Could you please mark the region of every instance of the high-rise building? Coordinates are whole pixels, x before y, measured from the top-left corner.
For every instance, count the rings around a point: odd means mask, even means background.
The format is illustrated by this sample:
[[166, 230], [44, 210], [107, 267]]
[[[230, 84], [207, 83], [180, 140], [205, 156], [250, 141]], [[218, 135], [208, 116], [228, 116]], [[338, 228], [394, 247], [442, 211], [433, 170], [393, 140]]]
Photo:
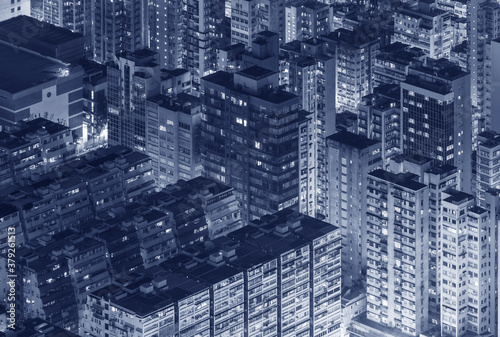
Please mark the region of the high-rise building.
[[328, 4], [313, 0], [297, 0], [287, 4], [285, 10], [285, 39], [284, 44], [296, 40], [303, 40], [311, 38], [316, 38], [329, 33], [332, 19], [332, 8]]
[[476, 153], [477, 158], [476, 161], [476, 189], [477, 205], [486, 208], [486, 194], [489, 189], [500, 189], [500, 161], [499, 163], [500, 155], [500, 134], [493, 131], [486, 131], [478, 135], [478, 147]]
[[367, 318], [383, 327], [389, 327], [408, 335], [417, 336], [428, 329], [428, 297], [429, 250], [428, 211], [429, 205], [428, 186], [418, 182], [418, 176], [412, 173], [396, 174], [379, 169], [368, 174], [367, 217]]
[[[78, 332], [78, 311], [75, 291], [72, 285], [72, 281], [69, 275], [70, 271], [65, 246], [63, 245], [55, 252], [49, 247], [49, 252], [41, 252], [40, 249], [32, 249], [24, 247], [18, 251], [18, 257], [21, 262], [18, 267], [18, 272], [22, 277], [23, 282], [19, 286], [19, 300], [23, 300], [23, 304], [19, 303], [20, 310], [18, 319], [21, 320], [32, 318], [41, 318], [51, 323], [70, 331]], [[29, 305], [25, 305], [26, 302], [29, 301]]]
[[[241, 57], [244, 69], [255, 65], [264, 68], [274, 71], [279, 71], [280, 56], [279, 49], [279, 35], [275, 32], [267, 31], [262, 31], [256, 34], [256, 38], [252, 42], [252, 49], [250, 53], [242, 53]], [[236, 45], [241, 46], [241, 43]]]
[[86, 151], [95, 149], [107, 143], [107, 92], [107, 67], [96, 62], [92, 61], [84, 61], [81, 63], [85, 72], [83, 83], [83, 109], [84, 113], [82, 137], [80, 150]]
[[108, 140], [110, 145], [122, 145], [143, 153], [146, 151], [146, 102], [147, 98], [159, 94], [161, 89], [160, 70], [156, 53], [147, 49], [143, 49], [130, 53], [122, 53], [114, 56], [114, 63], [109, 66], [107, 70], [108, 88]]
[[374, 61], [378, 51], [380, 43], [378, 37], [374, 37], [364, 34], [360, 34], [356, 31], [351, 31], [341, 28], [321, 38], [327, 42], [327, 50], [333, 55], [335, 55], [337, 68], [336, 75], [335, 95], [336, 97], [336, 111], [340, 113], [346, 110], [357, 114], [357, 107], [363, 97], [371, 93], [373, 89], [373, 75]]
[[[400, 102], [398, 98], [385, 95], [379, 92], [365, 96], [358, 108], [358, 134], [380, 142], [381, 144], [382, 167], [386, 168], [393, 157], [401, 153], [401, 115]], [[397, 86], [395, 89], [399, 89]]]
[[186, 63], [187, 51], [186, 47], [187, 39], [187, 34], [186, 17], [188, 13], [184, 7], [186, 4], [186, 0], [182, 1], [174, 0], [166, 1], [155, 1], [156, 10], [155, 15], [156, 20], [151, 28], [154, 45], [149, 48], [155, 49], [159, 56], [159, 63], [161, 68], [169, 69], [186, 68]]
[[[45, 22], [70, 30], [75, 33], [79, 33], [85, 36], [85, 46], [88, 52], [87, 56], [91, 58], [93, 57], [91, 45], [92, 41], [93, 28], [93, 18], [92, 7], [95, 2], [88, 0], [50, 1], [52, 0], [32, 0], [31, 3], [31, 16], [36, 19]], [[30, 15], [29, 13], [24, 15]]]
[[492, 102], [487, 100], [486, 90], [490, 90], [492, 83], [488, 83], [487, 79], [489, 68], [496, 66], [488, 62], [487, 45], [491, 41], [500, 37], [500, 25], [497, 24], [500, 19], [500, 5], [497, 1], [489, 0], [473, 0], [469, 2], [468, 21], [468, 32], [469, 50], [468, 68], [470, 72], [471, 80], [471, 102], [474, 114], [473, 139], [476, 140], [477, 134], [481, 133], [482, 123], [488, 131], [491, 127], [495, 106]]
[[223, 40], [225, 9], [225, 5], [224, 0], [186, 0], [187, 20], [185, 24], [187, 31], [186, 44], [187, 58], [185, 67], [192, 73], [193, 86], [193, 90], [198, 93], [200, 89], [201, 78], [214, 72], [217, 68], [217, 49]]
[[192, 77], [190, 72], [186, 69], [177, 68], [172, 70], [161, 69], [161, 94], [165, 95], [170, 97], [175, 96], [181, 93], [187, 94], [191, 93], [192, 85]]
[[349, 287], [361, 284], [366, 266], [366, 250], [364, 246], [367, 239], [366, 223], [367, 219], [366, 205], [367, 187], [367, 174], [371, 171], [382, 166], [382, 160], [380, 148], [380, 142], [347, 131], [343, 131], [327, 137], [326, 141], [327, 167], [328, 177], [327, 194], [326, 221], [340, 227], [342, 236], [342, 286]]
[[252, 41], [256, 38], [256, 34], [262, 31], [268, 30], [279, 34], [280, 45], [284, 43], [285, 39], [285, 0], [231, 0], [231, 44], [242, 43], [250, 50], [252, 46]]
[[450, 13], [453, 14], [459, 18], [466, 18], [467, 16], [467, 10], [468, 6], [467, 2], [462, 1], [458, 0], [437, 0], [436, 3], [437, 8], [441, 9]]
[[259, 20], [260, 0], [231, 0], [231, 44], [235, 44], [240, 43], [244, 44], [247, 49], [251, 49], [251, 43], [255, 38], [257, 33], [264, 29], [260, 29]]
[[448, 189], [457, 189], [459, 186], [459, 180], [458, 171], [456, 167], [447, 164], [439, 166], [434, 166], [427, 169], [424, 173], [424, 178], [423, 183], [429, 185], [429, 308], [428, 306], [431, 323], [438, 323], [437, 317], [440, 317], [441, 301], [441, 254], [440, 246], [442, 235], [441, 208], [443, 192]]
[[429, 291], [429, 321], [433, 324], [438, 325], [441, 310], [440, 303], [440, 291], [441, 287], [440, 268], [441, 254], [440, 256], [441, 228], [441, 214], [440, 212], [443, 192], [449, 189], [459, 189], [459, 184], [458, 171], [456, 167], [449, 165], [436, 165], [434, 160], [416, 155], [410, 156], [403, 155], [395, 157], [391, 160], [390, 171], [403, 173], [408, 172], [418, 175], [420, 177], [419, 181], [427, 185], [429, 189]]
[[[490, 213], [490, 220], [494, 223], [491, 225], [497, 228], [500, 220], [500, 189], [495, 189], [491, 188], [486, 194], [486, 208]], [[491, 263], [495, 265], [496, 273], [491, 271], [489, 272], [493, 274], [492, 277], [496, 277], [496, 282], [497, 286], [500, 279], [500, 271], [498, 268], [498, 264], [500, 260], [500, 254], [498, 250], [497, 250], [494, 255], [495, 262]], [[497, 333], [496, 334], [500, 333], [500, 325], [497, 323], [500, 322], [500, 313], [497, 308], [497, 315], [496, 319], [497, 329], [492, 331], [493, 334]], [[498, 245], [499, 240], [498, 233], [497, 229], [496, 231], [489, 233], [490, 237], [490, 243], [493, 238], [496, 240], [496, 244]], [[500, 301], [500, 295], [497, 291], [496, 298], [496, 306]]]
[[411, 47], [410, 45], [399, 42], [395, 42], [381, 48], [378, 53], [375, 59], [373, 72], [374, 86], [375, 87], [385, 84], [398, 84], [406, 79], [407, 74], [408, 75], [410, 66], [415, 63], [416, 60], [421, 59], [424, 54], [424, 51], [418, 48]]
[[495, 333], [496, 308], [495, 303], [495, 245], [496, 239], [494, 234], [496, 225], [491, 219], [488, 211], [480, 207], [474, 205], [475, 201], [472, 195], [454, 190], [449, 190], [443, 194], [441, 209], [441, 234], [439, 251], [440, 255], [441, 334], [443, 336], [463, 336], [470, 332], [476, 334]]
[[[307, 148], [312, 157], [308, 157], [309, 166], [306, 172], [310, 185], [306, 197], [301, 203], [306, 205], [306, 210], [300, 209], [310, 215], [322, 217], [326, 216], [325, 208], [327, 202], [325, 197], [327, 181], [326, 174], [326, 137], [334, 133], [336, 120], [335, 105], [335, 96], [331, 94], [335, 89], [335, 58], [326, 53], [326, 45], [324, 41], [312, 38], [299, 43], [297, 49], [292, 48], [295, 43], [287, 44], [282, 48], [282, 52], [286, 57], [281, 59], [282, 64], [281, 73], [284, 74], [282, 83], [287, 85], [287, 90], [299, 97], [300, 107], [309, 113], [312, 130], [308, 139], [312, 146]], [[301, 166], [305, 156], [305, 149], [301, 149]]]
[[427, 65], [417, 66], [410, 69], [410, 73], [405, 81], [401, 82], [402, 134], [403, 153], [408, 154], [414, 154], [435, 159], [442, 164], [449, 164], [455, 166], [459, 169], [461, 182], [460, 186], [465, 191], [471, 191], [472, 169], [470, 164], [472, 147], [471, 142], [470, 74], [464, 72], [456, 65], [450, 64], [448, 60], [433, 61], [427, 58]]
[[188, 94], [181, 93], [174, 98], [170, 98], [162, 95], [152, 97], [147, 101], [146, 152], [151, 157], [153, 170], [157, 186], [162, 188], [168, 185], [176, 183], [180, 179], [189, 180], [202, 175], [202, 168], [200, 148], [201, 144], [200, 139], [201, 106], [199, 98]]
[[299, 185], [298, 176], [299, 112], [298, 108], [299, 98], [293, 94], [277, 89], [279, 74], [263, 68], [254, 66], [234, 74], [221, 71], [203, 78], [202, 107], [203, 111], [202, 120], [202, 153], [205, 176], [230, 186], [234, 188], [243, 208], [242, 218], [245, 223], [270, 212], [293, 206], [298, 206]]
[[429, 57], [436, 59], [445, 58], [449, 58], [453, 40], [452, 31], [451, 17], [450, 13], [437, 8], [434, 0], [421, 0], [410, 5], [406, 4], [398, 8], [394, 15], [394, 34], [392, 38], [392, 42], [400, 42], [423, 49]]
[[154, 190], [154, 182], [151, 165], [150, 158], [144, 154], [131, 151], [127, 148], [119, 146], [112, 146], [112, 147], [101, 149], [91, 152], [72, 161], [59, 168], [60, 171], [69, 176], [73, 176], [84, 183], [86, 187], [86, 192], [90, 198], [92, 213], [94, 216], [103, 211], [107, 211], [113, 208], [123, 206], [129, 203], [137, 201]]
[[151, 8], [150, 19], [150, 37], [151, 41], [150, 48], [157, 51], [159, 55], [159, 63], [161, 68], [172, 70], [179, 68], [187, 69], [191, 73], [193, 81], [193, 90], [199, 95], [201, 77], [217, 71], [217, 49], [226, 47], [225, 16], [225, 0], [168, 0], [163, 2], [155, 2]]
[[8, 164], [9, 178], [13, 181], [22, 185], [39, 175], [50, 172], [55, 168], [70, 159], [75, 155], [74, 137], [69, 128], [43, 118], [37, 118], [30, 121], [18, 123], [17, 127], [8, 132], [4, 131], [0, 133], [0, 149], [4, 152], [8, 159]]
[[[162, 209], [162, 210], [152, 207], [146, 207], [135, 203], [127, 206], [127, 213], [123, 215], [122, 220], [124, 225], [128, 227], [135, 227], [139, 243], [140, 253], [142, 260], [142, 265], [146, 268], [156, 265], [173, 257], [178, 251], [176, 241], [174, 215], [171, 211]], [[189, 224], [189, 215], [185, 220], [185, 227], [191, 227]]]
[[495, 111], [496, 107], [500, 106], [500, 38], [491, 41], [486, 47], [486, 52], [487, 62], [485, 66], [486, 70], [485, 73], [486, 73], [484, 86], [485, 90], [485, 96], [484, 113], [490, 117], [490, 121], [489, 128], [497, 132], [500, 132], [500, 115]]
[[128, 275], [129, 282], [125, 285], [117, 284], [89, 294], [82, 326], [85, 334], [96, 337], [105, 335], [114, 336], [116, 330], [143, 331], [164, 336], [180, 335], [185, 336], [308, 336], [315, 335], [341, 337], [340, 254], [340, 233], [337, 227], [307, 216], [301, 215], [288, 208], [279, 212], [265, 216], [250, 225], [231, 233], [227, 237], [214, 240], [212, 245], [192, 247], [183, 254], [154, 268]]
[[132, 53], [138, 50], [149, 47], [150, 43], [150, 33], [149, 29], [150, 23], [148, 0], [119, 0], [115, 1], [107, 0], [96, 0], [92, 9], [94, 21], [92, 32], [92, 39], [93, 59], [98, 62], [103, 63], [109, 61], [113, 61], [116, 54], [120, 54], [125, 52]]

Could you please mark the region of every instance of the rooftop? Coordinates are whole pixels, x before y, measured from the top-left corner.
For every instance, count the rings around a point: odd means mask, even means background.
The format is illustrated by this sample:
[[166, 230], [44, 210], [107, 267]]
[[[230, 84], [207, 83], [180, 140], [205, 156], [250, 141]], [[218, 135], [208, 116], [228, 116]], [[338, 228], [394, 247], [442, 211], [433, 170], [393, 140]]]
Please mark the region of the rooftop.
[[[202, 81], [206, 81], [211, 83], [235, 90], [240, 90], [234, 87], [234, 74], [223, 71], [219, 71], [217, 72], [206, 76], [202, 78]], [[288, 101], [292, 99], [297, 99], [298, 102], [298, 97], [295, 95], [286, 91], [280, 90], [271, 90], [260, 95], [254, 97], [276, 104], [280, 104]], [[242, 75], [245, 77], [252, 78], [258, 80], [266, 77], [276, 72], [256, 66], [254, 66], [237, 73]]]
[[469, 74], [463, 71], [458, 65], [446, 59], [435, 60], [430, 58], [427, 58], [424, 63], [416, 63], [410, 67], [410, 75], [408, 75], [406, 82], [427, 88], [429, 84], [436, 84], [439, 86], [444, 87], [440, 90], [436, 89], [431, 89], [439, 92], [443, 92], [447, 90], [445, 83], [439, 84], [439, 81], [452, 81], [467, 75]]
[[14, 213], [18, 211], [17, 208], [10, 204], [2, 203], [0, 203], [0, 218], [2, 218], [6, 216]]
[[67, 64], [53, 59], [11, 47], [0, 41], [0, 62], [2, 66], [0, 70], [0, 89], [10, 93], [15, 93], [46, 82], [52, 81], [57, 79], [57, 74], [63, 69], [67, 69]]
[[478, 135], [479, 145], [480, 147], [493, 148], [494, 148], [500, 145], [500, 134], [499, 134], [494, 131], [486, 131], [484, 132], [483, 132]]
[[253, 79], [258, 80], [269, 76], [273, 74], [274, 72], [268, 69], [260, 67], [256, 65], [251, 67], [250, 67], [240, 71], [237, 74]]
[[287, 7], [300, 7], [300, 6], [315, 10], [323, 8], [329, 6], [325, 3], [319, 2], [320, 1], [308, 0], [297, 0], [288, 4]]
[[378, 42], [378, 38], [372, 37], [366, 34], [360, 34], [355, 31], [351, 31], [344, 28], [340, 28], [322, 37], [322, 39], [327, 40], [331, 40], [343, 45], [344, 46], [349, 46], [352, 48], [363, 48], [368, 43], [374, 43]]
[[334, 134], [326, 138], [327, 139], [353, 147], [361, 150], [370, 147], [380, 142], [370, 139], [364, 136], [353, 133], [346, 131], [342, 131]]
[[487, 211], [487, 210], [481, 207], [474, 205], [469, 208], [469, 211], [476, 214], [482, 214], [489, 211]]
[[442, 201], [444, 201], [457, 205], [474, 199], [474, 196], [470, 194], [463, 192], [455, 190], [449, 190], [445, 191], [445, 193], [450, 195]]
[[409, 173], [400, 173], [396, 174], [382, 169], [377, 169], [377, 170], [370, 172], [369, 175], [386, 181], [394, 184], [414, 191], [418, 191], [426, 187], [427, 185], [420, 183], [416, 180], [419, 177], [415, 174]]
[[188, 73], [189, 73], [189, 70], [180, 68], [175, 69], [171, 70], [165, 69], [161, 69], [161, 72], [166, 75], [169, 75], [175, 77]]
[[433, 167], [426, 171], [433, 174], [443, 174], [456, 172], [458, 170], [455, 166], [447, 164], [443, 164], [445, 165], [437, 166]]
[[449, 14], [445, 11], [429, 5], [436, 3], [432, 0], [423, 1], [421, 0], [417, 7], [409, 6], [405, 4], [397, 9], [396, 12], [410, 16], [416, 18], [434, 17], [442, 15]]
[[170, 303], [166, 298], [151, 294], [143, 294], [139, 292], [128, 296], [124, 298], [115, 300], [114, 303], [138, 315], [143, 317], [155, 312], [156, 311], [166, 307]]
[[153, 97], [148, 98], [149, 101], [155, 102], [159, 106], [172, 111], [182, 112], [188, 114], [194, 113], [198, 110], [193, 109], [201, 105], [200, 98], [192, 95], [184, 93], [180, 93], [175, 97], [171, 97], [164, 95], [160, 94]]
[[[250, 226], [246, 226], [227, 235], [238, 242], [245, 242], [251, 246], [260, 247], [260, 251], [278, 257], [282, 254], [291, 250], [306, 246], [311, 242], [320, 237], [338, 230], [338, 227], [308, 216], [300, 214], [289, 208], [287, 208], [276, 213], [263, 216], [259, 219], [252, 222]], [[278, 226], [282, 226], [284, 230], [284, 235], [279, 235], [274, 232]], [[292, 222], [296, 225], [291, 226]], [[287, 235], [292, 233], [294, 235]]]
[[[51, 24], [38, 21], [37, 19], [22, 15], [0, 22], [0, 38], [8, 40], [11, 32], [16, 33], [23, 32], [26, 28], [30, 29], [30, 36], [35, 33], [31, 40], [34, 41], [41, 41], [55, 45], [82, 38], [81, 34], [72, 32], [69, 30]], [[27, 44], [30, 44], [28, 40]]]
[[53, 122], [44, 118], [36, 118], [36, 119], [29, 121], [25, 123], [25, 127], [22, 127], [21, 130], [13, 132], [12, 134], [17, 137], [25, 137], [29, 133], [37, 133], [37, 131], [41, 129], [47, 131], [48, 134], [52, 135], [58, 133], [62, 131], [69, 131], [68, 127], [62, 125], [58, 123]]
[[375, 336], [394, 337], [398, 337], [402, 335], [400, 329], [396, 328], [392, 328], [376, 322], [370, 320], [366, 317], [366, 313], [358, 316], [353, 319], [352, 324], [355, 328], [356, 325], [361, 325], [365, 327], [380, 333], [376, 333], [371, 331], [366, 331], [366, 336], [370, 336], [374, 335]]

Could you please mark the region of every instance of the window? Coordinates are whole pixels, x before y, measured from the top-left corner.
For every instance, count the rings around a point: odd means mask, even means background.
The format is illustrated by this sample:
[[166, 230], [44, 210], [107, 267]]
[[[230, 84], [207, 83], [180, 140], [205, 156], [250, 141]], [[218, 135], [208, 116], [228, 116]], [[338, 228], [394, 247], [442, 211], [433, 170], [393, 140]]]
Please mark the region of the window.
[[179, 127], [184, 129], [186, 130], [190, 130], [191, 126], [190, 125], [185, 123], [179, 122]]

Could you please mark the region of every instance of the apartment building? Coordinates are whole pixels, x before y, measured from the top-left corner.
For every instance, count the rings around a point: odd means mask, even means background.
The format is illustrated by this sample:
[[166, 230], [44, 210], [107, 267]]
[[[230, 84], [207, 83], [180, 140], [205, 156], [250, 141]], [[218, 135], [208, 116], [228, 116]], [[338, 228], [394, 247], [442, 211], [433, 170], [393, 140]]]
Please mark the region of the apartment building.
[[382, 167], [382, 160], [380, 148], [380, 142], [347, 131], [343, 131], [332, 135], [327, 138], [327, 161], [328, 183], [327, 187], [328, 199], [326, 221], [340, 227], [342, 236], [342, 283], [344, 287], [352, 287], [361, 283], [363, 279], [363, 273], [366, 268], [366, 252], [364, 245], [367, 239], [366, 218], [367, 174], [377, 168]]
[[368, 174], [367, 213], [367, 319], [379, 324], [381, 331], [385, 327], [393, 329], [394, 333], [403, 333], [416, 336], [427, 330], [428, 323], [429, 287], [429, 238], [428, 223], [429, 193], [427, 185], [418, 182], [418, 176], [411, 173], [402, 173], [396, 174], [379, 169]]

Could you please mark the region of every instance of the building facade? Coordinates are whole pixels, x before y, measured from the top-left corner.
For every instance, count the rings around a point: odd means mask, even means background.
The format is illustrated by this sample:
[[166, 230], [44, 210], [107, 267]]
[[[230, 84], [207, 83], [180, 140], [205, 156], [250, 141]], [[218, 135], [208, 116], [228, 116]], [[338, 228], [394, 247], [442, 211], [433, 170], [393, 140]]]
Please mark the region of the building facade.
[[400, 42], [423, 49], [429, 57], [436, 59], [445, 58], [449, 59], [453, 41], [451, 17], [449, 12], [436, 8], [436, 3], [429, 1], [419, 1], [411, 6], [405, 5], [396, 10], [394, 18], [394, 35], [391, 42]]
[[150, 24], [149, 11], [150, 8], [148, 2], [144, 0], [122, 0], [118, 1], [102, 0], [93, 1], [94, 7], [92, 10], [94, 21], [92, 31], [92, 38], [91, 42], [93, 51], [93, 59], [98, 62], [103, 63], [109, 61], [113, 61], [116, 54], [127, 53], [132, 53], [138, 50], [149, 47], [150, 43], [150, 33], [149, 28]]
[[422, 332], [427, 330], [428, 322], [428, 298], [429, 247], [428, 216], [427, 211], [429, 206], [428, 187], [418, 181], [418, 176], [411, 173], [397, 174], [378, 169], [368, 174], [367, 215], [367, 319], [411, 336], [417, 336]]
[[116, 55], [113, 64], [109, 66], [107, 70], [108, 90], [108, 141], [110, 145], [121, 145], [143, 153], [146, 151], [146, 98], [159, 94], [161, 89], [160, 71], [156, 53], [150, 50], [143, 49], [130, 53], [124, 53]]
[[303, 40], [313, 38], [317, 38], [330, 32], [330, 24], [333, 19], [332, 14], [332, 9], [328, 4], [320, 2], [299, 0], [287, 4], [285, 8], [285, 39], [284, 44], [296, 40]]
[[284, 208], [298, 205], [298, 132], [298, 123], [299, 113], [297, 96], [277, 89], [278, 74], [263, 68], [254, 66], [234, 74], [218, 72], [203, 79], [202, 107], [203, 111], [202, 136], [203, 141], [202, 152], [205, 176], [230, 186], [234, 188], [243, 208], [242, 220], [246, 223], [271, 211], [277, 211]]
[[477, 334], [495, 333], [495, 296], [494, 285], [496, 277], [492, 261], [494, 259], [495, 237], [491, 235], [495, 225], [491, 220], [488, 211], [474, 205], [475, 201], [473, 195], [451, 190], [444, 193], [441, 211], [442, 231], [440, 248], [441, 290], [441, 335], [446, 336], [462, 336], [470, 332]]
[[472, 122], [470, 104], [470, 75], [463, 72], [458, 67], [443, 60], [436, 63], [431, 62], [426, 66], [412, 68], [406, 81], [401, 83], [402, 135], [403, 153], [408, 154], [415, 154], [435, 159], [442, 164], [449, 164], [459, 168], [462, 190], [471, 191], [472, 170], [471, 165], [472, 138], [470, 126]]
[[327, 189], [328, 197], [326, 221], [340, 227], [342, 236], [342, 286], [349, 287], [361, 284], [366, 266], [366, 251], [363, 246], [367, 239], [366, 224], [366, 218], [367, 174], [376, 168], [382, 167], [382, 160], [380, 148], [380, 142], [346, 131], [327, 137], [327, 162], [328, 182]]
[[201, 105], [198, 97], [187, 94], [180, 94], [175, 98], [171, 98], [161, 95], [150, 98], [147, 102], [146, 152], [151, 158], [156, 184], [160, 188], [176, 183], [180, 179], [189, 180], [202, 175], [202, 168], [200, 146], [200, 139]]

